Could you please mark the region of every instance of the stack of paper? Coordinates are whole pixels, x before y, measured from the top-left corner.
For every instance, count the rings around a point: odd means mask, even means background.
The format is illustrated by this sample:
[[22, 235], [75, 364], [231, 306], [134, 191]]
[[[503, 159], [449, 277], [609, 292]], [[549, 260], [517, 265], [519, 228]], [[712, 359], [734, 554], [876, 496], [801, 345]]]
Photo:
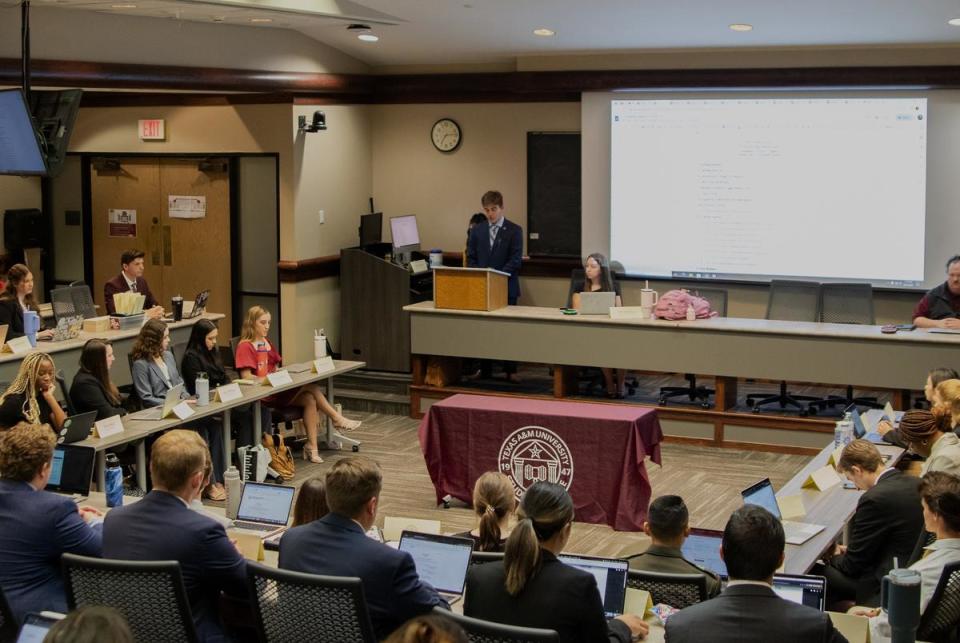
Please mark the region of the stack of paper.
[[145, 295], [132, 292], [125, 292], [113, 294], [116, 313], [122, 315], [135, 315], [140, 314], [143, 310], [145, 299]]

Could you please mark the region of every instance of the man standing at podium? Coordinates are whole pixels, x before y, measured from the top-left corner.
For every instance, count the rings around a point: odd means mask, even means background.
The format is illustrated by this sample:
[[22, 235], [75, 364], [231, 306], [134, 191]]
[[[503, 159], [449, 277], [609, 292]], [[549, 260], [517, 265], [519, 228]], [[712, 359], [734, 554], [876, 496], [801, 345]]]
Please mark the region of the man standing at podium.
[[482, 196], [481, 201], [486, 221], [473, 227], [470, 234], [467, 247], [467, 267], [492, 268], [509, 274], [508, 285], [508, 305], [516, 305], [520, 294], [519, 273], [521, 266], [523, 246], [523, 232], [520, 226], [507, 220], [504, 215], [503, 200], [502, 194], [497, 191], [488, 191]]

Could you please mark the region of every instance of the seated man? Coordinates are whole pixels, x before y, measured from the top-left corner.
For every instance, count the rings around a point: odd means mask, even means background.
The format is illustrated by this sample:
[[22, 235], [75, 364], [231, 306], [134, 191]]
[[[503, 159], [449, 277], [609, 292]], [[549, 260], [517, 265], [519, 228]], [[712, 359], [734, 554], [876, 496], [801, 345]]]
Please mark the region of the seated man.
[[670, 617], [666, 624], [665, 639], [668, 643], [679, 643], [709, 641], [713, 643], [739, 643], [745, 641], [775, 641], [779, 643], [842, 643], [847, 641], [834, 627], [828, 615], [816, 609], [780, 598], [772, 589], [773, 575], [784, 559], [785, 535], [780, 521], [761, 506], [747, 504], [733, 513], [724, 530], [721, 553], [727, 567], [730, 580], [726, 588], [718, 597], [684, 608]]
[[334, 576], [357, 577], [361, 579], [373, 627], [379, 640], [385, 638], [400, 625], [412, 617], [429, 612], [435, 606], [449, 607], [431, 586], [420, 580], [411, 556], [370, 538], [364, 533], [374, 525], [382, 482], [380, 467], [371, 460], [361, 457], [347, 457], [336, 462], [326, 475], [327, 502], [330, 512], [320, 519], [288, 530], [280, 541], [279, 568], [302, 572]]
[[707, 587], [708, 597], [712, 598], [719, 594], [721, 589], [720, 578], [714, 573], [700, 567], [684, 558], [681, 549], [685, 540], [690, 532], [688, 510], [681, 497], [672, 495], [658, 497], [650, 504], [643, 530], [652, 540], [650, 547], [643, 553], [628, 557], [631, 569], [657, 572], [681, 574], [702, 573], [707, 577]]
[[94, 509], [78, 508], [71, 498], [44, 491], [51, 473], [56, 436], [47, 425], [34, 425], [23, 422], [0, 435], [0, 471], [4, 472], [0, 484], [0, 569], [0, 586], [17, 620], [21, 621], [27, 613], [48, 610], [66, 613], [67, 609], [60, 560], [63, 552], [96, 557], [101, 555], [101, 514]]
[[906, 565], [923, 525], [923, 518], [918, 479], [891, 468], [884, 468], [881, 454], [871, 442], [862, 439], [853, 441], [843, 449], [836, 469], [861, 490], [865, 491], [858, 501], [856, 510], [848, 526], [849, 535], [847, 546], [837, 545], [830, 560], [818, 572], [827, 577], [827, 605], [831, 606], [838, 601], [854, 600], [859, 605], [878, 606], [881, 580], [893, 566], [893, 559], [897, 557], [902, 565]]
[[947, 279], [944, 283], [928, 291], [918, 303], [913, 312], [913, 322], [917, 327], [924, 328], [937, 327], [941, 328], [960, 329], [960, 271], [960, 255], [955, 255], [946, 262]]
[[199, 497], [208, 480], [211, 463], [209, 452], [203, 439], [194, 431], [178, 429], [163, 434], [152, 446], [150, 464], [154, 489], [138, 502], [111, 510], [107, 515], [104, 527], [103, 552], [105, 558], [141, 561], [148, 560], [175, 560], [179, 562], [200, 641], [219, 641], [225, 638], [217, 611], [220, 590], [239, 596], [246, 595], [246, 563], [236, 547], [227, 537], [224, 527], [213, 519], [189, 508], [189, 504]]
[[136, 249], [132, 249], [124, 252], [121, 257], [121, 273], [105, 283], [104, 288], [104, 303], [109, 314], [116, 314], [113, 295], [118, 293], [131, 292], [136, 292], [145, 296], [143, 310], [148, 318], [159, 318], [163, 316], [164, 311], [155, 298], [143, 276], [145, 267], [144, 252]]

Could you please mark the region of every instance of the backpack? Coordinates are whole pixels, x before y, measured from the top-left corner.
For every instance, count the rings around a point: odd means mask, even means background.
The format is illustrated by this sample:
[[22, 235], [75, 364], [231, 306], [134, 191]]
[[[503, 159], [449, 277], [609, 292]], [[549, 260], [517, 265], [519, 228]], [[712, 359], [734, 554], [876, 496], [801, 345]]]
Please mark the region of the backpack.
[[688, 306], [692, 305], [698, 319], [708, 318], [718, 316], [717, 312], [711, 311], [709, 302], [704, 298], [691, 294], [684, 289], [671, 290], [660, 296], [654, 310], [654, 317], [659, 319], [672, 320], [686, 320]]
[[279, 478], [281, 481], [290, 480], [295, 476], [295, 463], [290, 448], [284, 444], [283, 435], [277, 434], [264, 433], [262, 437], [263, 446], [266, 448], [270, 458], [270, 463], [268, 469], [268, 473]]

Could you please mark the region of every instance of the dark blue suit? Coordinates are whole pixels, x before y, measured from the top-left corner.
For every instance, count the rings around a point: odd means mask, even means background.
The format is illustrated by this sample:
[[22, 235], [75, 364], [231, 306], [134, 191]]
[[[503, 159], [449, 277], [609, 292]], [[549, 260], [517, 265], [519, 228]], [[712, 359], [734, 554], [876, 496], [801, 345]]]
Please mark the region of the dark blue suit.
[[471, 230], [467, 246], [467, 267], [491, 268], [509, 273], [508, 286], [508, 300], [511, 305], [515, 305], [520, 295], [519, 273], [522, 261], [523, 243], [523, 232], [520, 226], [505, 219], [491, 249], [490, 242], [490, 225], [488, 221], [478, 224]]
[[0, 478], [0, 585], [17, 619], [22, 620], [26, 613], [49, 610], [66, 613], [67, 606], [60, 566], [61, 554], [65, 552], [94, 557], [101, 556], [101, 525], [89, 527], [81, 517], [76, 504], [69, 498], [44, 491], [36, 491], [28, 483]]
[[246, 563], [229, 539], [222, 525], [211, 518], [187, 507], [179, 497], [155, 489], [138, 502], [111, 510], [106, 517], [103, 536], [103, 558], [146, 561], [175, 560], [179, 562], [198, 633], [202, 641], [225, 640], [217, 611], [219, 593], [222, 589], [232, 595], [245, 596]]
[[320, 519], [288, 530], [281, 539], [279, 553], [279, 568], [314, 574], [360, 578], [373, 625], [378, 638], [382, 639], [410, 618], [428, 612], [435, 606], [449, 607], [430, 585], [420, 580], [411, 555], [394, 549], [368, 537], [358, 523], [341, 515], [330, 513]]

